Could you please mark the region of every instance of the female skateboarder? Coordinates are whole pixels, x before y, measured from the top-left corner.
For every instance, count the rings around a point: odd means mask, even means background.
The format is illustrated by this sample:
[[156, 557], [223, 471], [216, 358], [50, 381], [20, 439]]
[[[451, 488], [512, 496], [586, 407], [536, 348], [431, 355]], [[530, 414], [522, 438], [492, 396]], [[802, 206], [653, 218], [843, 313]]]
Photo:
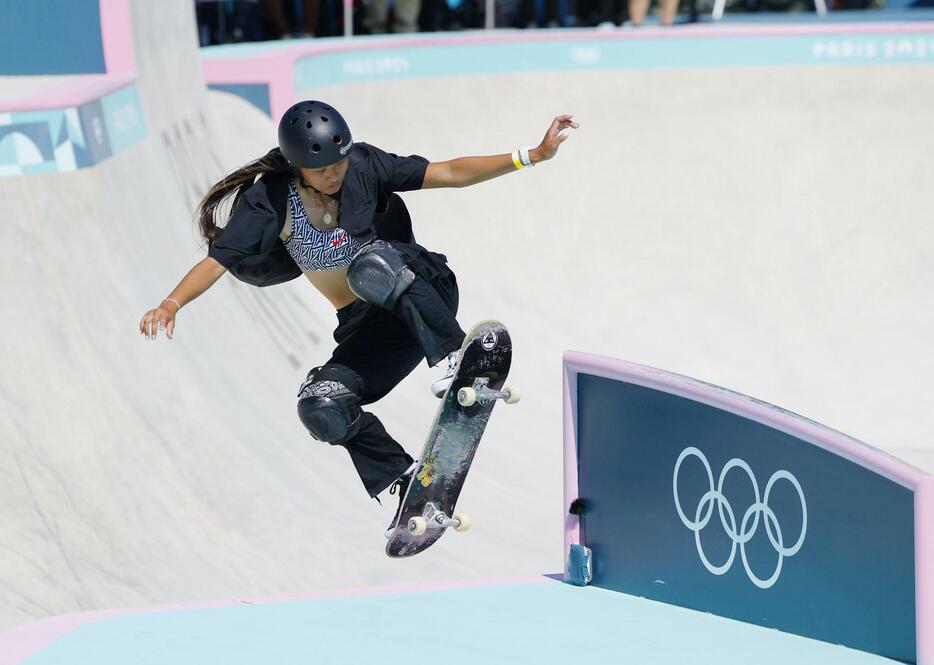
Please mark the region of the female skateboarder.
[[[440, 398], [456, 373], [459, 351], [465, 335], [455, 319], [458, 303], [457, 282], [444, 257], [415, 244], [406, 207], [394, 192], [431, 188], [469, 186], [552, 158], [572, 128], [579, 127], [568, 114], [555, 117], [539, 146], [496, 156], [468, 157], [432, 163], [420, 156], [401, 157], [354, 139], [342, 115], [321, 101], [302, 101], [285, 112], [278, 126], [279, 146], [215, 184], [198, 206], [200, 230], [208, 246], [208, 256], [192, 268], [168, 297], [141, 318], [140, 333], [153, 341], [162, 329], [171, 340], [178, 311], [208, 289], [228, 270], [240, 280], [258, 286], [277, 284], [303, 274], [337, 310], [336, 348], [327, 363], [310, 371], [298, 392], [298, 416], [314, 439], [346, 448], [367, 492], [374, 498], [388, 487], [402, 499], [415, 468], [414, 459], [386, 431], [378, 418], [360, 408], [381, 399], [425, 358], [431, 367], [446, 360], [444, 375], [430, 388]], [[234, 196], [225, 228], [214, 224], [219, 204]]]

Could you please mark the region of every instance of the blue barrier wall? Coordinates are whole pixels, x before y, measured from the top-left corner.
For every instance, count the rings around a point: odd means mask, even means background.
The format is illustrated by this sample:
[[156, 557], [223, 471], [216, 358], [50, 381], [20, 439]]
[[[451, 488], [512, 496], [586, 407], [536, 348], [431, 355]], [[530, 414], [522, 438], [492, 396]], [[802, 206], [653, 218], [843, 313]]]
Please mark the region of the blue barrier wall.
[[207, 85], [211, 89], [234, 94], [241, 97], [266, 114], [271, 116], [271, 110], [268, 84], [222, 84], [218, 83]]
[[0, 75], [56, 75], [90, 73], [106, 73], [102, 41], [99, 0], [3, 0], [0, 4]]
[[594, 553], [594, 585], [779, 629], [909, 662], [915, 660], [914, 494], [907, 488], [812, 444], [740, 416], [684, 398], [618, 381], [582, 374], [578, 377], [578, 417], [579, 495], [587, 501], [581, 536]]

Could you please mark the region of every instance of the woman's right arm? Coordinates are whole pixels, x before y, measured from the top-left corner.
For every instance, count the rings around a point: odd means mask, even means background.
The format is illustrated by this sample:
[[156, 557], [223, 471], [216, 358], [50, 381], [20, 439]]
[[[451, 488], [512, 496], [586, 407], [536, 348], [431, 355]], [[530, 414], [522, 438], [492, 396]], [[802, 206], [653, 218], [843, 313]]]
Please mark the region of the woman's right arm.
[[143, 317], [140, 323], [140, 333], [152, 340], [156, 339], [159, 330], [165, 329], [167, 338], [172, 339], [174, 333], [175, 317], [179, 309], [202, 294], [209, 288], [226, 272], [226, 268], [213, 258], [207, 257], [192, 268], [185, 276], [171, 294], [155, 308], [148, 311]]

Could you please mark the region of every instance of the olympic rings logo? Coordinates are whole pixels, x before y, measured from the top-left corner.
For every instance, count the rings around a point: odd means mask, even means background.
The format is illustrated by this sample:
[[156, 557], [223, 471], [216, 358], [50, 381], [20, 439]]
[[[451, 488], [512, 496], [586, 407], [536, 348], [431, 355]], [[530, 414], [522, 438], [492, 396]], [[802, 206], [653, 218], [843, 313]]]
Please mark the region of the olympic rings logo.
[[[784, 558], [794, 556], [804, 544], [807, 528], [807, 505], [801, 485], [791, 473], [785, 470], [775, 471], [766, 485], [764, 496], [760, 499], [759, 487], [756, 478], [748, 464], [739, 458], [730, 459], [723, 468], [715, 488], [712, 469], [705, 455], [696, 447], [687, 447], [681, 452], [674, 467], [673, 480], [673, 491], [675, 506], [681, 520], [687, 528], [694, 532], [697, 551], [704, 566], [715, 575], [724, 575], [733, 565], [738, 545], [745, 571], [752, 582], [761, 589], [773, 587], [780, 575]], [[802, 513], [802, 522], [800, 535], [793, 546], [786, 548], [783, 534], [777, 516], [769, 506], [769, 498], [774, 485], [780, 480], [786, 480], [793, 486], [799, 496]], [[678, 484], [680, 467], [687, 458], [693, 456], [700, 460], [708, 474], [709, 490], [701, 497], [692, 522], [684, 512], [679, 498]], [[750, 568], [746, 554], [745, 546], [757, 532], [761, 516], [767, 536], [778, 557], [776, 568], [769, 579], [760, 579]], [[746, 473], [754, 489], [755, 501], [745, 512], [738, 531], [735, 511], [722, 492], [726, 475], [736, 467]], [[716, 567], [708, 560], [701, 543], [700, 532], [709, 524], [715, 503], [717, 506], [722, 527], [732, 542], [730, 553], [725, 563]]]

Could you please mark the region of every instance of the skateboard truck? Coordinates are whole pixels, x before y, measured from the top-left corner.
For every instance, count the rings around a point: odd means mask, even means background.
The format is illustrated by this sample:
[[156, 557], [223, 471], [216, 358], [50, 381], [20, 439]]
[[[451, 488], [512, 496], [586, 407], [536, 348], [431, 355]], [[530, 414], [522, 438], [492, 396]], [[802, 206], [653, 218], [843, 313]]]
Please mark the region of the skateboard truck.
[[520, 399], [520, 392], [516, 387], [508, 385], [503, 386], [503, 390], [499, 391], [488, 388], [490, 379], [486, 377], [481, 377], [475, 379], [472, 387], [464, 387], [458, 390], [457, 397], [457, 401], [461, 406], [468, 407], [476, 403], [481, 405], [485, 405], [494, 400], [501, 399], [506, 403], [511, 405], [517, 403]]
[[464, 513], [455, 513], [453, 518], [447, 516], [435, 503], [430, 502], [425, 505], [423, 515], [410, 518], [407, 525], [409, 532], [413, 535], [422, 535], [429, 529], [438, 529], [453, 528], [460, 533], [470, 528], [470, 518]]

